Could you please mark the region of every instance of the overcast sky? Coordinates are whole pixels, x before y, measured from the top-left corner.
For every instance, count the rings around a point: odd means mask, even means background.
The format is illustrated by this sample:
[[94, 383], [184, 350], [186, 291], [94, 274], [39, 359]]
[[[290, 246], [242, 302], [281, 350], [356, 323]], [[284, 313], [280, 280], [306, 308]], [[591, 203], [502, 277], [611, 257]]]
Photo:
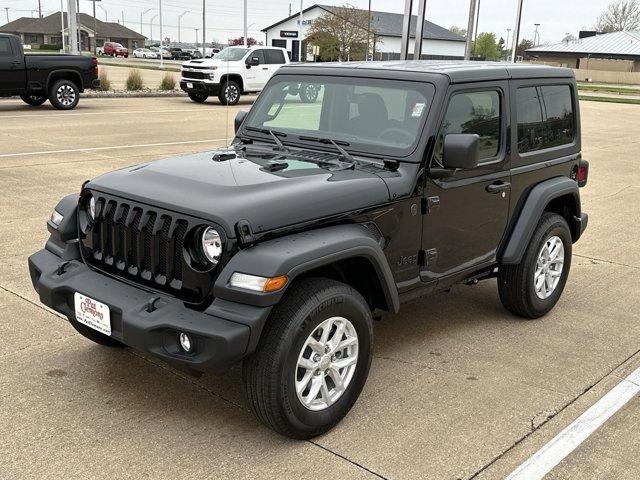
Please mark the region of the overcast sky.
[[[567, 32], [575, 34], [582, 29], [592, 27], [597, 17], [612, 0], [524, 0], [521, 38], [533, 38], [534, 23], [541, 23], [539, 30], [542, 42], [558, 43]], [[224, 42], [229, 38], [242, 36], [242, 16], [243, 0], [205, 0], [207, 7], [207, 38]], [[201, 27], [202, 0], [163, 0], [163, 20], [165, 35], [177, 39], [177, 16], [185, 11], [190, 10], [182, 19], [182, 41], [194, 41], [196, 27]], [[147, 9], [156, 8], [144, 16], [143, 34], [149, 36], [149, 21], [157, 12], [158, 0], [103, 0], [98, 3], [107, 11], [106, 16], [109, 21], [121, 20], [124, 14], [125, 25], [140, 31], [140, 13]], [[260, 40], [264, 38], [260, 30], [288, 15], [290, 3], [294, 12], [299, 10], [300, 0], [248, 0], [249, 12], [250, 35]], [[514, 29], [517, 0], [481, 0], [479, 32], [494, 32], [499, 37], [506, 36], [508, 28]], [[466, 28], [468, 18], [469, 0], [427, 0], [427, 19], [446, 28], [454, 25]], [[30, 16], [38, 7], [38, 0], [0, 0], [0, 25], [6, 21], [5, 7], [9, 7], [10, 21], [22, 16]], [[402, 13], [405, 0], [371, 0], [373, 10]], [[367, 8], [368, 0], [325, 0], [317, 3], [340, 5], [347, 3], [362, 8]], [[41, 0], [44, 13], [60, 10], [60, 0]], [[81, 10], [90, 14], [92, 6], [91, 0], [80, 0]], [[154, 37], [158, 38], [158, 18], [154, 19]], [[96, 17], [105, 20], [105, 13], [98, 8]], [[304, 0], [305, 8], [317, 2]]]

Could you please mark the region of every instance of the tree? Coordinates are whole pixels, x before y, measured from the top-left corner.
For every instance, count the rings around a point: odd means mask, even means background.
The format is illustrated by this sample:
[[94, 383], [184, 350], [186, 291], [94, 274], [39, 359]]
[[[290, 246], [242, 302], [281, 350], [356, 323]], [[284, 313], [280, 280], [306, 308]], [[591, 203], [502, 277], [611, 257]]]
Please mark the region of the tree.
[[[244, 36], [242, 36], [237, 38], [229, 40], [229, 46], [239, 46], [244, 45]], [[247, 45], [250, 46], [257, 45], [258, 43], [256, 39], [250, 36], [247, 40]]]
[[576, 35], [570, 34], [572, 33], [568, 33], [563, 37], [562, 42], [563, 43], [571, 43], [576, 41], [577, 40], [575, 36]]
[[534, 47], [534, 44], [532, 40], [527, 39], [523, 39], [517, 47], [516, 50], [516, 56], [521, 57], [526, 59], [529, 55], [525, 51]]
[[456, 26], [452, 26], [449, 30], [453, 33], [462, 37], [465, 37], [466, 39], [467, 34], [467, 30], [463, 28]]
[[474, 50], [475, 55], [483, 58], [487, 60], [495, 60], [499, 59], [501, 53], [496, 40], [496, 35], [493, 33], [482, 33], [478, 35]]
[[606, 9], [598, 18], [595, 27], [598, 31], [605, 33], [628, 30], [635, 30], [640, 29], [640, 0], [619, 0], [610, 4]]
[[373, 40], [373, 48], [375, 52], [375, 41], [376, 35], [373, 30], [369, 36], [370, 20], [368, 12], [348, 6], [334, 8], [332, 13], [326, 13], [315, 20], [309, 31], [307, 42], [320, 47], [320, 57], [324, 60], [365, 60], [368, 51], [367, 44]]

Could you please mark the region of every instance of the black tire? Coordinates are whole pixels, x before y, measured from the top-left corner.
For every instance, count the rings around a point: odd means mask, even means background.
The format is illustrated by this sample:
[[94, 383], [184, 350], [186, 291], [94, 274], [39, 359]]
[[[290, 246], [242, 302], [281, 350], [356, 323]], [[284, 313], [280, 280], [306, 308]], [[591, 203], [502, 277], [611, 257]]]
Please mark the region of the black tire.
[[[56, 82], [51, 86], [49, 93], [49, 99], [54, 108], [61, 110], [71, 110], [75, 108], [79, 101], [79, 90], [76, 84], [69, 80], [64, 79]], [[63, 98], [58, 98], [60, 93]]]
[[224, 105], [235, 105], [239, 102], [241, 95], [241, 91], [240, 87], [238, 83], [232, 80], [228, 80], [223, 83], [221, 87], [220, 92], [218, 96], [220, 102]]
[[317, 86], [312, 84], [302, 84], [300, 87], [300, 91], [299, 95], [302, 102], [305, 103], [312, 103], [316, 102], [319, 94], [319, 90]]
[[[269, 427], [287, 437], [298, 439], [308, 439], [326, 432], [338, 423], [349, 411], [357, 399], [366, 381], [371, 363], [373, 334], [371, 312], [369, 306], [358, 292], [349, 286], [333, 280], [320, 278], [308, 278], [300, 281], [291, 286], [282, 302], [274, 309], [264, 329], [255, 353], [243, 362], [243, 378], [249, 405], [256, 416]], [[295, 389], [298, 357], [306, 340], [322, 322], [335, 315], [348, 319], [358, 336], [358, 355], [353, 376], [343, 392], [333, 404], [317, 411], [312, 410], [303, 405]]]
[[204, 103], [208, 98], [208, 94], [204, 93], [192, 92], [188, 92], [188, 95], [190, 99], [194, 102], [199, 103]]
[[29, 105], [34, 106], [39, 106], [46, 102], [48, 98], [47, 97], [46, 95], [21, 95], [20, 97], [23, 101]]
[[105, 346], [115, 348], [124, 348], [127, 346], [115, 339], [111, 337], [105, 335], [82, 324], [76, 321], [77, 320], [70, 319], [70, 322], [75, 329], [79, 333], [86, 338], [90, 340], [95, 343]]
[[[501, 301], [504, 307], [511, 312], [522, 317], [532, 319], [542, 317], [556, 305], [563, 291], [570, 271], [572, 252], [572, 238], [566, 219], [556, 213], [544, 212], [534, 232], [520, 264], [514, 265], [505, 265], [500, 267], [498, 277], [498, 288]], [[541, 298], [537, 295], [535, 285], [535, 272], [539, 254], [545, 243], [554, 236], [561, 239], [564, 250], [564, 262], [559, 280], [552, 292], [547, 298]]]

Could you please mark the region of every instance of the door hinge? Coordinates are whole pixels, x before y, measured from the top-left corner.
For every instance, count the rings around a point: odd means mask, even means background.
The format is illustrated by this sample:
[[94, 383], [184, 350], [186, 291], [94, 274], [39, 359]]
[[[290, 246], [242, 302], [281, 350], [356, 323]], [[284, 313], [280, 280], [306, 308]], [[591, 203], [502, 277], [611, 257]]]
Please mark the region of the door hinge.
[[423, 262], [419, 265], [428, 267], [433, 265], [436, 263], [438, 254], [437, 249], [433, 248], [432, 249], [422, 250], [420, 251], [421, 255], [419, 253], [419, 263], [421, 258]]
[[434, 212], [438, 210], [440, 205], [440, 200], [439, 196], [431, 196], [433, 197], [421, 198], [421, 209], [423, 215]]

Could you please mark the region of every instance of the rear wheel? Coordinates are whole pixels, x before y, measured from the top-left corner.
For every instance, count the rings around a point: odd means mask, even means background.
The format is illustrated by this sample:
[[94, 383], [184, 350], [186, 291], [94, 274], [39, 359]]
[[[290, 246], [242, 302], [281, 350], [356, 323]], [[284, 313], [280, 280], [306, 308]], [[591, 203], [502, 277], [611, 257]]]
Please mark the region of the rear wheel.
[[223, 83], [221, 90], [218, 96], [220, 102], [224, 105], [235, 105], [239, 102], [241, 95], [241, 90], [239, 84], [232, 80], [229, 80]]
[[189, 91], [188, 95], [190, 99], [194, 102], [199, 103], [203, 103], [208, 99], [208, 95], [206, 93], [190, 92]]
[[79, 90], [75, 83], [69, 80], [63, 79], [54, 83], [50, 90], [49, 100], [56, 109], [65, 110], [70, 110], [76, 107], [79, 101]]
[[372, 320], [370, 308], [360, 294], [348, 285], [330, 279], [310, 278], [294, 284], [269, 318], [255, 353], [243, 362], [243, 377], [247, 396], [251, 409], [262, 422], [279, 433], [292, 438], [305, 439], [319, 435], [329, 430], [347, 414], [359, 396], [368, 375], [372, 356]]
[[319, 94], [319, 90], [317, 86], [312, 84], [302, 84], [300, 88], [300, 98], [303, 103], [312, 103], [316, 102]]
[[34, 106], [39, 106], [43, 104], [47, 100], [47, 96], [45, 95], [21, 95], [20, 97], [23, 101], [29, 105]]
[[499, 294], [504, 307], [516, 315], [532, 319], [541, 317], [550, 311], [559, 300], [567, 280], [571, 264], [572, 248], [572, 237], [566, 221], [562, 216], [546, 211], [541, 218], [520, 263], [516, 265], [507, 265], [500, 267], [498, 279]]

